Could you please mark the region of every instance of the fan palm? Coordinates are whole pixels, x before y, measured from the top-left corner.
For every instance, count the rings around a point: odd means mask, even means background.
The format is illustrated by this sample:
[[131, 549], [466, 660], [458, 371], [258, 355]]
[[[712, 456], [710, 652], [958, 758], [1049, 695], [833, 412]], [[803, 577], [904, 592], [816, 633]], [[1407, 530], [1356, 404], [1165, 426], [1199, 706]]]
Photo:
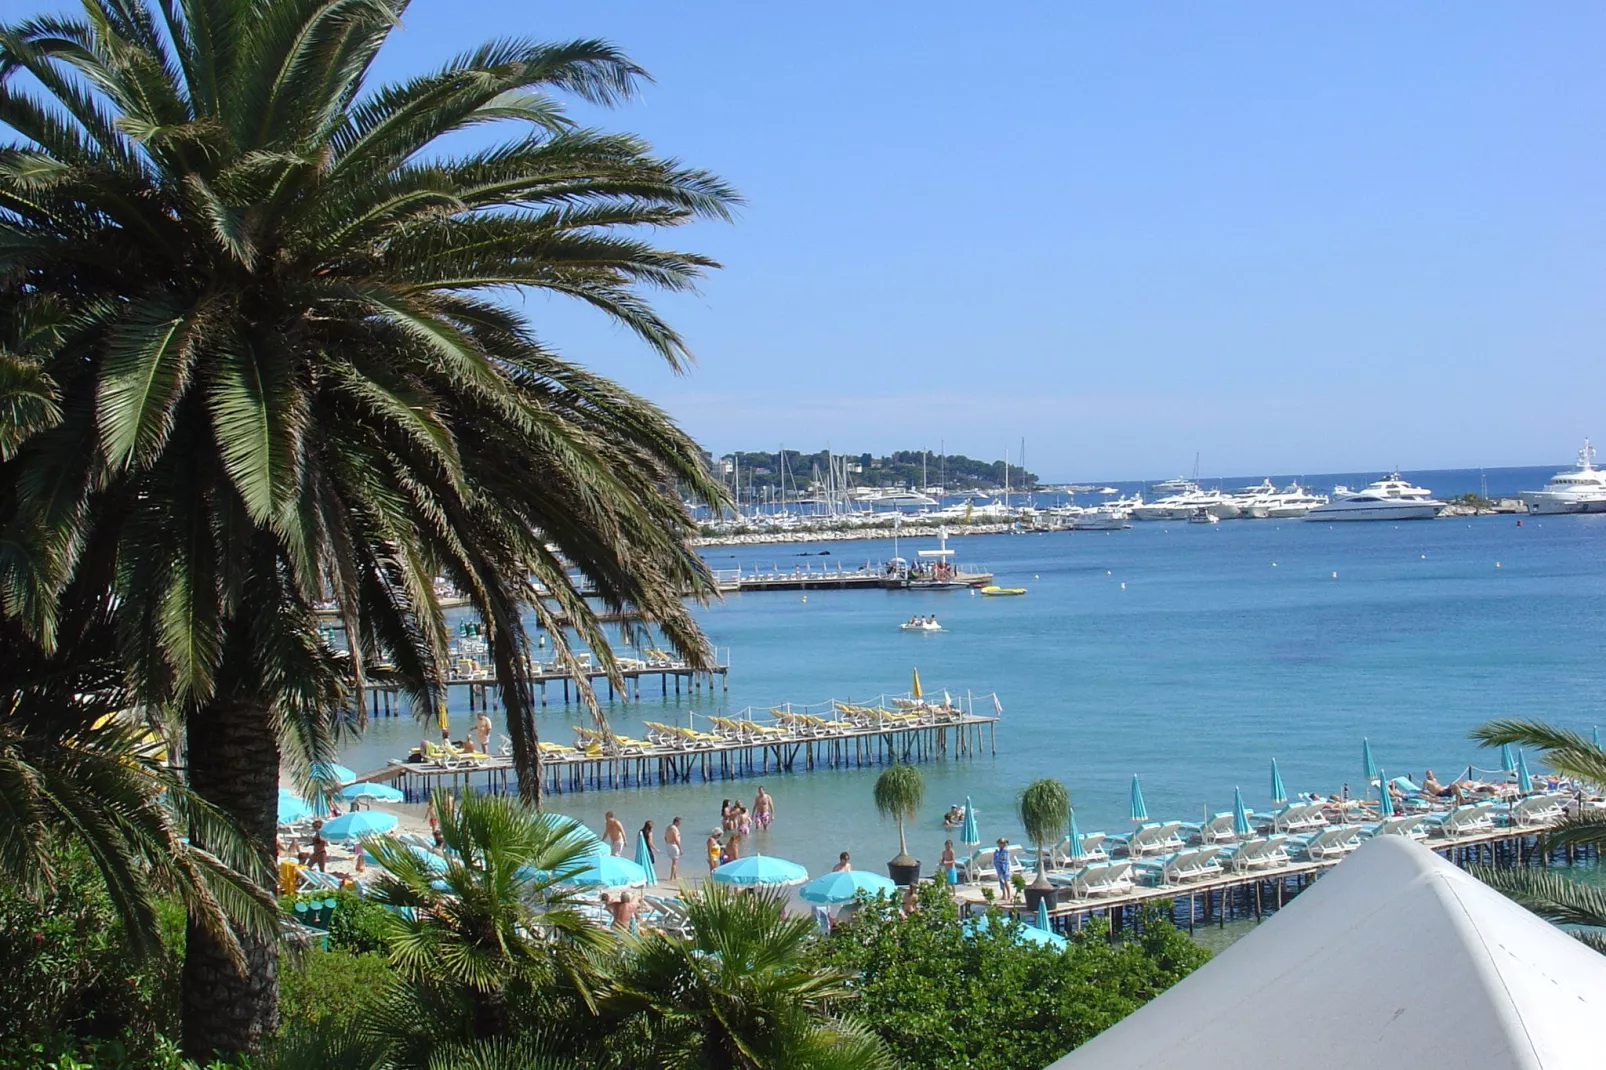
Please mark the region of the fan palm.
[[[445, 865], [387, 837], [369, 841], [367, 849], [388, 873], [373, 884], [372, 899], [397, 910], [390, 920], [385, 947], [393, 963], [415, 997], [395, 1001], [383, 1018], [404, 1049], [411, 1035], [419, 1057], [432, 1046], [448, 1040], [471, 1041], [510, 1035], [509, 990], [559, 977], [567, 988], [589, 994], [593, 987], [588, 954], [603, 945], [606, 935], [574, 910], [566, 882], [582, 870], [597, 841], [570, 819], [540, 813], [511, 798], [470, 793], [459, 799], [438, 791], [433, 800], [446, 850]], [[445, 1013], [419, 1013], [425, 1007], [441, 1008]]]
[[1606, 892], [1555, 870], [1526, 867], [1473, 866], [1469, 870], [1485, 883], [1541, 917], [1555, 924], [1569, 926], [1571, 934], [1597, 951], [1606, 954]]
[[[640, 239], [632, 231], [727, 215], [735, 196], [717, 177], [656, 156], [637, 138], [576, 127], [553, 93], [608, 105], [630, 96], [645, 74], [608, 43], [495, 41], [398, 85], [371, 87], [367, 74], [407, 0], [85, 0], [80, 18], [39, 18], [0, 27], [0, 246], [0, 323], [54, 322], [0, 369], [22, 387], [0, 396], [29, 410], [33, 433], [0, 444], [0, 601], [45, 651], [54, 647], [68, 597], [97, 575], [120, 601], [119, 650], [137, 697], [183, 715], [190, 782], [266, 852], [273, 836], [281, 740], [297, 766], [329, 756], [323, 716], [360, 698], [371, 665], [388, 662], [422, 713], [440, 699], [437, 665], [447, 641], [433, 578], [445, 576], [483, 618], [523, 793], [540, 790], [525, 615], [548, 627], [558, 657], [571, 660], [562, 620], [616, 673], [599, 617], [570, 570], [583, 574], [605, 610], [633, 610], [697, 664], [707, 650], [684, 598], [713, 591], [680, 496], [719, 498], [695, 445], [658, 408], [554, 354], [503, 296], [530, 287], [575, 298], [628, 328], [679, 369], [690, 359], [684, 340], [648, 304], [644, 289], [687, 290], [713, 262]], [[272, 944], [240, 933], [248, 970], [236, 970], [224, 942], [192, 924], [185, 973], [186, 1045], [197, 1054], [250, 1047], [275, 1024], [276, 964]], [[331, 597], [351, 643], [334, 657], [317, 631], [314, 607]], [[508, 139], [479, 150], [452, 136], [491, 123], [514, 128]]]
[[880, 1041], [852, 1021], [832, 1016], [834, 1008], [852, 997], [850, 973], [809, 966], [803, 953], [815, 927], [808, 917], [786, 917], [784, 893], [775, 889], [731, 890], [714, 883], [684, 897], [694, 935], [691, 940], [652, 931], [632, 943], [615, 966], [611, 993], [603, 1005], [603, 1014], [641, 1022], [649, 1049], [648, 1064], [687, 1070], [821, 1070], [891, 1066]]

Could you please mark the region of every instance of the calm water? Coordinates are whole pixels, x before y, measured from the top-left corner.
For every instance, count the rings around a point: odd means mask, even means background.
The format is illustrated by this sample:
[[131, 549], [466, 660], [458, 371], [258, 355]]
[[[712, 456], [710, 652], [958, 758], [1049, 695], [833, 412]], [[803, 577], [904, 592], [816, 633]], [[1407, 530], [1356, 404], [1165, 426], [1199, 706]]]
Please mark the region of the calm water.
[[[649, 697], [608, 707], [617, 731], [637, 735], [640, 722], [830, 698], [862, 700], [906, 689], [916, 667], [928, 692], [998, 692], [1004, 706], [996, 756], [922, 766], [928, 784], [926, 813], [911, 834], [911, 848], [930, 864], [942, 847], [941, 814], [948, 804], [973, 795], [986, 837], [1020, 834], [1011, 810], [1018, 789], [1034, 778], [1051, 775], [1068, 783], [1083, 831], [1126, 829], [1130, 777], [1140, 773], [1150, 815], [1196, 819], [1207, 809], [1229, 809], [1237, 785], [1253, 808], [1269, 805], [1269, 761], [1276, 756], [1290, 792], [1359, 785], [1361, 737], [1370, 737], [1377, 760], [1392, 775], [1434, 767], [1440, 775], [1494, 763], [1466, 739], [1469, 729], [1492, 716], [1534, 716], [1582, 728], [1605, 721], [1606, 521], [1603, 517], [1487, 518], [1331, 525], [1293, 521], [1237, 521], [1216, 525], [1140, 524], [1125, 532], [976, 536], [955, 540], [961, 562], [995, 570], [1001, 584], [1027, 586], [1027, 597], [995, 599], [954, 592], [773, 592], [736, 595], [702, 613], [709, 637], [732, 655], [729, 693], [693, 701]], [[869, 799], [876, 770], [795, 773], [763, 780], [778, 802], [778, 824], [757, 846], [823, 871], [843, 848], [873, 868], [896, 852], [896, 832], [876, 819]], [[699, 843], [728, 794], [752, 799], [754, 780], [565, 795], [551, 805], [595, 825], [612, 808], [632, 830], [651, 817], [660, 829], [677, 813]], [[714, 567], [764, 564], [789, 570], [826, 548], [844, 565], [892, 555], [889, 543], [709, 549]], [[413, 721], [380, 719], [342, 758], [362, 771], [404, 752], [419, 736]], [[1552, 470], [1489, 470], [1489, 491], [1497, 495], [1540, 485]], [[559, 704], [539, 717], [544, 737], [569, 743], [582, 714]], [[1479, 472], [1414, 474], [1441, 496], [1479, 489]], [[896, 624], [916, 614], [937, 614], [947, 631], [929, 635], [901, 633]], [[904, 540], [904, 555], [926, 543]]]

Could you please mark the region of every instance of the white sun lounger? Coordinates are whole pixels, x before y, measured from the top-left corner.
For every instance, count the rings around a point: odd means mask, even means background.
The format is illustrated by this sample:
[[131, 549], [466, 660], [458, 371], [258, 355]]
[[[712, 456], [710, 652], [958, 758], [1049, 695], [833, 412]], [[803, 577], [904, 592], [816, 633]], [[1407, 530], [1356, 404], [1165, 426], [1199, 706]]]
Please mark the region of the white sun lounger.
[[1565, 816], [1564, 804], [1569, 798], [1564, 795], [1543, 794], [1528, 797], [1511, 803], [1504, 816], [1511, 827], [1521, 828], [1544, 827], [1559, 821]]
[[1218, 845], [1186, 849], [1153, 861], [1137, 863], [1139, 867], [1154, 874], [1159, 885], [1178, 884], [1207, 877], [1222, 872], [1222, 866], [1215, 858], [1224, 849]]
[[[1234, 812], [1216, 813], [1208, 822], [1201, 825], [1193, 826], [1196, 830], [1201, 845], [1210, 845], [1215, 844], [1224, 845], [1238, 842], [1242, 837], [1234, 831]], [[1255, 815], [1250, 810], [1248, 815], [1252, 822]]]
[[1329, 861], [1342, 857], [1359, 847], [1363, 828], [1357, 824], [1330, 827], [1295, 839], [1305, 857], [1312, 861]]
[[1259, 869], [1275, 868], [1287, 864], [1290, 860], [1286, 847], [1289, 837], [1285, 834], [1276, 834], [1265, 838], [1248, 840], [1236, 846], [1225, 849], [1219, 857], [1225, 868], [1237, 873], [1244, 873]]
[[1182, 823], [1177, 821], [1147, 823], [1141, 826], [1125, 839], [1129, 858], [1138, 858], [1172, 852], [1186, 846], [1178, 834]]
[[1380, 822], [1366, 827], [1364, 831], [1367, 839], [1385, 835], [1399, 835], [1418, 840], [1426, 838], [1427, 833], [1423, 828], [1424, 814], [1408, 814], [1387, 818]]
[[1102, 845], [1107, 837], [1103, 832], [1083, 833], [1081, 837], [1083, 854], [1079, 857], [1072, 857], [1070, 853], [1071, 842], [1068, 836], [1049, 851], [1049, 866], [1056, 869], [1075, 868], [1094, 863], [1108, 860], [1108, 854]]
[[1271, 814], [1268, 828], [1273, 832], [1288, 833], [1313, 831], [1329, 824], [1323, 813], [1326, 804], [1319, 802], [1291, 802]]
[[[987, 847], [975, 850], [969, 858], [959, 859], [957, 867], [964, 882], [969, 883], [995, 880], [995, 874], [992, 859], [994, 848]], [[1023, 865], [1021, 857], [1022, 845], [1011, 843], [1008, 847], [1012, 863], [1012, 873], [1021, 869]]]
[[1130, 875], [1133, 864], [1124, 860], [1092, 864], [1069, 876], [1050, 878], [1056, 884], [1068, 888], [1074, 898], [1090, 898], [1100, 896], [1121, 894], [1131, 890], [1133, 885]]
[[1428, 819], [1430, 832], [1440, 837], [1452, 839], [1490, 830], [1493, 826], [1494, 804], [1489, 801], [1458, 806], [1438, 817], [1436, 822], [1432, 817]]

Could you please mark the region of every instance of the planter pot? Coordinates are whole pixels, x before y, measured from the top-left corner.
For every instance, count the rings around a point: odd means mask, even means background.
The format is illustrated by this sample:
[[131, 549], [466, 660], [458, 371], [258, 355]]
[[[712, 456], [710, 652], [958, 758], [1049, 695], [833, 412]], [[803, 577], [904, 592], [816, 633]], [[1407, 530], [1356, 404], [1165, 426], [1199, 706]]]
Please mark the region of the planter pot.
[[888, 870], [890, 879], [899, 886], [905, 886], [917, 883], [920, 879], [921, 865], [919, 860], [902, 856], [888, 862]]
[[1029, 884], [1025, 889], [1024, 896], [1024, 904], [1027, 911], [1034, 914], [1037, 909], [1040, 901], [1046, 901], [1050, 910], [1056, 905], [1058, 889], [1051, 886], [1044, 888], [1039, 888]]

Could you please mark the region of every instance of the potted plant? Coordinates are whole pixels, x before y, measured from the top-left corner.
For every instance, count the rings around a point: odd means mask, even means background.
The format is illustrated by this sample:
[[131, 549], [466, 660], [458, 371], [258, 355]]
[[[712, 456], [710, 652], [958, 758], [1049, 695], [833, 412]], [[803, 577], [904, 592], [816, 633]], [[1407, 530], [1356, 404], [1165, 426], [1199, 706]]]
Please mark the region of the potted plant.
[[920, 873], [920, 862], [908, 853], [905, 832], [905, 823], [915, 817], [923, 800], [924, 789], [923, 778], [916, 768], [909, 764], [895, 764], [879, 776], [874, 787], [874, 803], [880, 815], [897, 820], [900, 843], [900, 853], [888, 863], [889, 876], [896, 884], [907, 885], [918, 882]]
[[1068, 830], [1070, 798], [1066, 787], [1054, 778], [1044, 778], [1033, 782], [1022, 791], [1018, 803], [1019, 816], [1028, 838], [1037, 848], [1037, 877], [1025, 890], [1025, 906], [1030, 911], [1035, 911], [1040, 901], [1047, 899], [1052, 903], [1056, 892], [1046, 875], [1049, 846], [1058, 843]]

